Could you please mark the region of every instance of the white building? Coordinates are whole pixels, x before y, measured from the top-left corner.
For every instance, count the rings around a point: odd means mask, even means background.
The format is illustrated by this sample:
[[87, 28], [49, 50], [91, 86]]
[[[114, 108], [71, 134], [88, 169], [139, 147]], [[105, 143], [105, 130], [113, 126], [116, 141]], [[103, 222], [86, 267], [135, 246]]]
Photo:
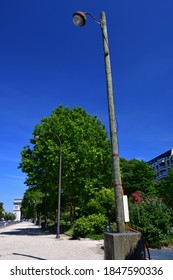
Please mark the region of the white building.
[[170, 150], [156, 157], [149, 161], [148, 160], [148, 164], [152, 167], [156, 174], [156, 176], [155, 180], [159, 180], [165, 178], [171, 168], [171, 167], [173, 164], [173, 149]]
[[21, 221], [21, 207], [22, 199], [14, 199], [13, 206], [13, 212], [16, 216], [16, 221]]

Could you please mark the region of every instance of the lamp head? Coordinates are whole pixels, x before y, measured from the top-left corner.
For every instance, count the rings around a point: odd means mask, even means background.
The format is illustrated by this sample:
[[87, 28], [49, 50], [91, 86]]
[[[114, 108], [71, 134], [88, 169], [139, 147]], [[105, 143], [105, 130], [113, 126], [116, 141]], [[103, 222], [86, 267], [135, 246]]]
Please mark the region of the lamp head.
[[86, 13], [79, 11], [78, 11], [74, 13], [73, 16], [73, 21], [74, 25], [79, 26], [77, 27], [81, 27], [84, 26], [86, 23]]

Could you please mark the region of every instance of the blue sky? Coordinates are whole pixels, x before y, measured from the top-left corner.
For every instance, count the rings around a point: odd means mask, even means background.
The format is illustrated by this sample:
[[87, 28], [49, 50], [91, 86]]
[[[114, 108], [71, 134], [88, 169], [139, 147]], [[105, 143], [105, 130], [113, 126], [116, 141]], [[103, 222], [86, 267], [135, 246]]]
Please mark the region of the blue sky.
[[172, 111], [173, 91], [173, 2], [169, 0], [123, 0], [119, 1], [111, 0], [7, 0], [0, 2], [0, 100], [1, 108], [0, 112], [1, 126], [0, 151], [0, 201], [4, 202], [5, 211], [12, 211], [13, 199], [22, 197], [26, 188], [24, 184], [25, 176], [17, 167], [20, 161], [20, 152], [23, 146], [28, 144], [35, 124], [39, 123], [42, 117], [49, 116], [53, 109], [62, 104], [69, 107], [80, 106], [86, 109], [88, 113], [98, 116], [109, 131], [106, 88], [101, 31], [100, 26], [88, 18], [86, 26], [78, 28], [72, 24], [72, 14], [78, 10], [90, 12], [99, 20], [102, 9], [106, 12], [110, 48], [116, 112], [118, 123], [119, 150], [120, 156], [128, 159], [135, 158], [147, 161], [173, 147]]

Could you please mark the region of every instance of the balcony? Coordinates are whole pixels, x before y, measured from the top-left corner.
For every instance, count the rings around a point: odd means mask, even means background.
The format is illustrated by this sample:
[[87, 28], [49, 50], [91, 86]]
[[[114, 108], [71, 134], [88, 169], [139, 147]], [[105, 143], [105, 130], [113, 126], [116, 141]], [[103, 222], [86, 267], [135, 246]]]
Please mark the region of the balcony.
[[156, 180], [162, 179], [166, 177], [168, 173], [168, 171], [165, 171], [157, 175]]

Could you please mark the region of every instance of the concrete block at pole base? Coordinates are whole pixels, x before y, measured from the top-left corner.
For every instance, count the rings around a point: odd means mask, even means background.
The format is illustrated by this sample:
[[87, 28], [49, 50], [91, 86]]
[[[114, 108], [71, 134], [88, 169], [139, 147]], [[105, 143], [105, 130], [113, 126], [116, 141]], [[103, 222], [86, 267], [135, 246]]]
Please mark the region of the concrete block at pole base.
[[104, 259], [107, 260], [146, 260], [146, 256], [144, 239], [142, 237], [140, 233], [128, 232], [130, 233], [105, 233], [104, 236]]

